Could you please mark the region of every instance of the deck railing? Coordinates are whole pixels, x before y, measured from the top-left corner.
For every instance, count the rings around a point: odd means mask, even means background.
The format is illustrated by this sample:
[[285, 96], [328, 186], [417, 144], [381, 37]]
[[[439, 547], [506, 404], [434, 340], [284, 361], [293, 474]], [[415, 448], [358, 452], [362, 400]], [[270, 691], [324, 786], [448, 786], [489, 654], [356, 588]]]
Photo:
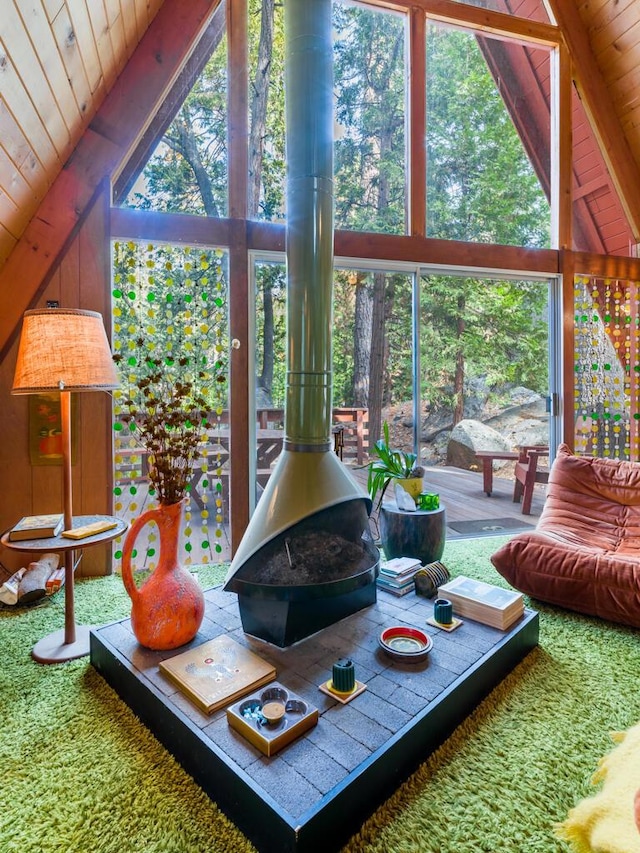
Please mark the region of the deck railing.
[[[368, 450], [368, 409], [343, 407], [332, 410], [332, 430], [335, 451], [344, 462], [361, 465], [365, 463]], [[278, 446], [278, 431], [284, 431], [284, 410], [279, 408], [261, 408], [256, 413], [258, 435], [257, 450], [257, 467], [259, 484], [265, 485], [271, 469], [281, 450], [281, 438]], [[146, 481], [148, 474], [148, 452], [139, 446], [117, 448], [115, 455], [116, 478], [121, 483]], [[216, 428], [209, 431], [206, 442], [207, 456], [216, 461], [216, 468], [224, 481], [225, 493], [228, 478], [229, 452], [228, 436], [221, 435], [220, 424], [228, 429], [229, 420], [228, 409], [215, 416]], [[194, 475], [192, 486], [192, 495], [198, 504], [198, 491], [201, 475], [199, 468]]]

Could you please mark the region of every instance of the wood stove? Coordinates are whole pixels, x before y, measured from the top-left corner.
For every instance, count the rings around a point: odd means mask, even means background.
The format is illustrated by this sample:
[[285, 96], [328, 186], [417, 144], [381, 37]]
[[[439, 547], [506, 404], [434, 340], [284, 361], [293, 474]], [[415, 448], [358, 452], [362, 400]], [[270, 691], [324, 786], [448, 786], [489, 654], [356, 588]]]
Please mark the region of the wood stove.
[[237, 592], [244, 631], [281, 646], [289, 645], [374, 602], [380, 555], [367, 530], [371, 501], [333, 452], [331, 438], [332, 378], [331, 374], [333, 261], [333, 59], [331, 29], [331, 0], [285, 3], [285, 85], [287, 172], [287, 379], [284, 449], [230, 566], [224, 589]]

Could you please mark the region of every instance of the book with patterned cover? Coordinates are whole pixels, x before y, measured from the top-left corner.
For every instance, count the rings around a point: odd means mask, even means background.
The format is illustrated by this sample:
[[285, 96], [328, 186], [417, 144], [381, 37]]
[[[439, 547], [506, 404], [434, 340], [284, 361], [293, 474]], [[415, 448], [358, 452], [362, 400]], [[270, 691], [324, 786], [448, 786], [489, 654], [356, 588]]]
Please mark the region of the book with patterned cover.
[[209, 714], [233, 702], [255, 689], [275, 679], [276, 673], [275, 667], [230, 637], [223, 635], [194, 648], [163, 661], [159, 665], [160, 671], [190, 698], [204, 713]]
[[9, 532], [9, 541], [23, 541], [33, 539], [54, 537], [61, 531], [64, 519], [62, 514], [46, 514], [42, 515], [28, 516], [22, 518]]

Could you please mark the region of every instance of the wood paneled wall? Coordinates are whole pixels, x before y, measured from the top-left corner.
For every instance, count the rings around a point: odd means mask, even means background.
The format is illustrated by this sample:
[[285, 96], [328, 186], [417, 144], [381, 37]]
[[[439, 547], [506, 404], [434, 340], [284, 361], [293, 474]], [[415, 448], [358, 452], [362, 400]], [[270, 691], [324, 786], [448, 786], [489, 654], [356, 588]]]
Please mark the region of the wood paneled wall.
[[[30, 465], [28, 436], [29, 418], [29, 396], [10, 396], [18, 347], [16, 340], [9, 355], [0, 365], [0, 392], [3, 402], [0, 412], [0, 462], [1, 482], [6, 485], [0, 492], [0, 529], [5, 530], [14, 524], [22, 515], [63, 511], [62, 467]], [[36, 308], [46, 307], [47, 300], [57, 300], [61, 307], [76, 307], [98, 311], [103, 315], [107, 336], [111, 339], [110, 316], [110, 267], [108, 233], [108, 195], [105, 189], [92, 208], [57, 269], [53, 272]], [[73, 472], [73, 506], [75, 515], [111, 512], [112, 466], [111, 396], [103, 392], [75, 394], [78, 408], [77, 454]], [[85, 550], [76, 575], [92, 575], [111, 573], [112, 545], [99, 545]], [[14, 571], [30, 559], [29, 555], [1, 548], [0, 559], [6, 570]]]

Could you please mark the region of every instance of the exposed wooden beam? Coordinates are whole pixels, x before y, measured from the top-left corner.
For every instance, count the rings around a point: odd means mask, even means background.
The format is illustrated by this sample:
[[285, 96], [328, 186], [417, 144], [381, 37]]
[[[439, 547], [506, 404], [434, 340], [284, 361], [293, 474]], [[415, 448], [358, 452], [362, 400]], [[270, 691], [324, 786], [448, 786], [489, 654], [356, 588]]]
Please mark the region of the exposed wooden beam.
[[51, 273], [67, 242], [91, 201], [101, 180], [116, 174], [139, 139], [162, 99], [180, 72], [200, 34], [206, 26], [220, 0], [165, 0], [141, 42], [46, 196], [0, 272], [0, 359], [5, 355], [18, 330], [22, 314], [31, 306], [33, 294], [39, 292], [42, 284]]
[[588, 34], [575, 4], [559, 0], [548, 0], [573, 60], [575, 81], [586, 111], [633, 233], [635, 242], [640, 241], [640, 198], [636, 189], [640, 186], [640, 171], [635, 162], [612, 102], [611, 97], [590, 46]]

